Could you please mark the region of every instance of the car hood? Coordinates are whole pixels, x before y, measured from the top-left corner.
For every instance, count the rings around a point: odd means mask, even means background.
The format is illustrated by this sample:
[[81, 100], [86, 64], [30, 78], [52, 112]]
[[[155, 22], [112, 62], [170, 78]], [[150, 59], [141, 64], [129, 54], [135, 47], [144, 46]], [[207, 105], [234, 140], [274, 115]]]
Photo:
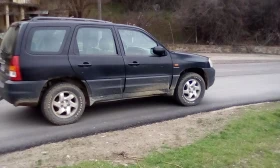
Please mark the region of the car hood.
[[172, 51], [171, 54], [173, 58], [173, 59], [177, 60], [175, 59], [182, 60], [186, 60], [196, 62], [208, 62], [209, 58], [208, 57], [195, 54], [188, 53], [184, 53], [180, 52]]

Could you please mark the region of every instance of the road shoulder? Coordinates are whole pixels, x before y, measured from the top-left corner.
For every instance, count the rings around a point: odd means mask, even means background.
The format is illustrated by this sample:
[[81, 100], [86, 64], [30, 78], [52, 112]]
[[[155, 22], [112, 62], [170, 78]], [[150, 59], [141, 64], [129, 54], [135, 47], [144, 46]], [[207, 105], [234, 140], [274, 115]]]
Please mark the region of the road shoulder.
[[192, 115], [184, 118], [153, 124], [125, 130], [106, 133], [91, 136], [83, 138], [79, 138], [57, 143], [49, 144], [29, 149], [24, 151], [16, 152], [0, 156], [0, 167], [12, 168], [15, 167], [19, 168], [30, 167], [53, 167], [67, 165], [71, 165], [86, 160], [108, 160], [118, 164], [126, 164], [135, 162], [135, 158], [142, 158], [148, 154], [155, 151], [160, 152], [176, 147], [185, 146], [193, 143], [200, 139], [201, 139], [214, 132], [219, 132], [231, 121], [239, 117], [244, 113], [244, 109], [255, 107], [260, 108], [273, 107], [274, 103], [270, 104], [264, 104], [241, 107], [235, 107], [217, 111]]

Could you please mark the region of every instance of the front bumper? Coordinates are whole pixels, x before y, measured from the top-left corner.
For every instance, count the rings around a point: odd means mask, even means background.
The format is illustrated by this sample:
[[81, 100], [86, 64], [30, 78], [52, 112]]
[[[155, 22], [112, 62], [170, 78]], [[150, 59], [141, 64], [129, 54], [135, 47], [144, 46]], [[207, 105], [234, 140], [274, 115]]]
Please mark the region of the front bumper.
[[8, 80], [5, 82], [1, 82], [0, 80], [0, 97], [1, 97], [10, 103], [16, 106], [30, 106], [38, 104], [40, 97], [41, 92], [46, 82], [44, 81], [22, 81], [16, 82]]
[[206, 82], [206, 89], [210, 88], [214, 83], [215, 81], [215, 75], [216, 73], [214, 68], [203, 68], [204, 74], [205, 72]]

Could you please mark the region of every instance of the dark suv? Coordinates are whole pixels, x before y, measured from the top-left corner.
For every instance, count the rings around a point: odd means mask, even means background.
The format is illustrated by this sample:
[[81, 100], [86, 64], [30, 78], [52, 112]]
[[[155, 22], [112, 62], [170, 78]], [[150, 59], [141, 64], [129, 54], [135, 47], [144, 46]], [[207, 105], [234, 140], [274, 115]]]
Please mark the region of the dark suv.
[[99, 20], [49, 17], [37, 17], [27, 21], [14, 23], [7, 31], [1, 44], [0, 71], [0, 97], [16, 106], [40, 106], [45, 117], [54, 124], [62, 125], [76, 122], [82, 115], [86, 106], [90, 106], [97, 102], [134, 98], [156, 95], [168, 95], [172, 96], [181, 104], [185, 106], [192, 106], [200, 103], [204, 95], [206, 89], [213, 85], [215, 78], [215, 71], [209, 58], [201, 56], [174, 52], [167, 49], [146, 31], [138, 27], [113, 23]]

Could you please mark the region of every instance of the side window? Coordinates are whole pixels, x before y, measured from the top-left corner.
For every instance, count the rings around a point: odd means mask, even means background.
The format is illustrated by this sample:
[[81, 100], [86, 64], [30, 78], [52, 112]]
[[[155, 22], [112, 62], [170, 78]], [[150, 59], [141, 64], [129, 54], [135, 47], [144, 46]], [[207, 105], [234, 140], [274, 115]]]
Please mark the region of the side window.
[[29, 42], [28, 49], [29, 52], [38, 54], [43, 53], [57, 54], [57, 53], [61, 52], [63, 44], [64, 43], [67, 31], [67, 28], [63, 28], [57, 27], [59, 28], [51, 27], [52, 28], [48, 27], [44, 28], [34, 28], [31, 32], [31, 42]]
[[138, 31], [132, 30], [119, 29], [119, 31], [122, 41], [125, 52], [126, 55], [131, 56], [149, 56], [153, 55], [152, 52], [152, 48], [156, 47], [157, 45], [157, 43], [144, 33]]
[[94, 28], [87, 27], [83, 28], [80, 28], [77, 33], [76, 40], [77, 43], [76, 54], [85, 55], [99, 56], [106, 55], [117, 55], [117, 52], [112, 30], [108, 28]]

